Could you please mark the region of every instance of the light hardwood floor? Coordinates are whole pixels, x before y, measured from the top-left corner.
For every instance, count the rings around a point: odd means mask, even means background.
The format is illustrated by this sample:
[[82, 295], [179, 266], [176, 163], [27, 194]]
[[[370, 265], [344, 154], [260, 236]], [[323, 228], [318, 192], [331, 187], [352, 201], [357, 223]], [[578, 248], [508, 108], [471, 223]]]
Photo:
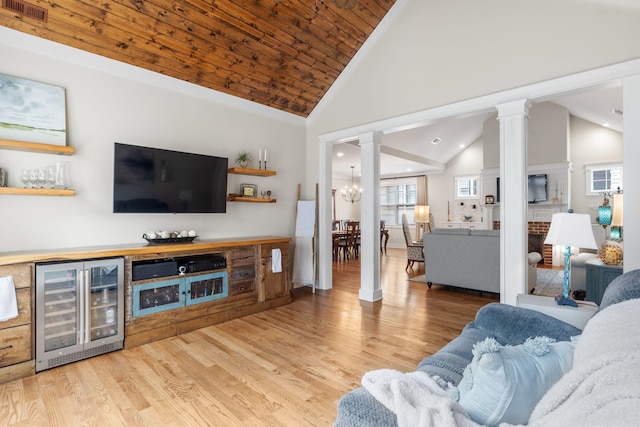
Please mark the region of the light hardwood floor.
[[[436, 351], [458, 334], [481, 306], [499, 299], [496, 295], [451, 289], [435, 285], [429, 290], [425, 284], [407, 280], [405, 250], [391, 249], [381, 258], [383, 301], [372, 303], [358, 301], [359, 261], [334, 262], [334, 289], [312, 293], [309, 288], [295, 290], [292, 304], [131, 349], [118, 351], [42, 372], [29, 378], [0, 385], [0, 425], [11, 426], [330, 426], [335, 418], [337, 402], [341, 395], [359, 386], [362, 375], [369, 370], [391, 368], [403, 371], [413, 371], [420, 360]], [[411, 276], [424, 274], [421, 265]]]

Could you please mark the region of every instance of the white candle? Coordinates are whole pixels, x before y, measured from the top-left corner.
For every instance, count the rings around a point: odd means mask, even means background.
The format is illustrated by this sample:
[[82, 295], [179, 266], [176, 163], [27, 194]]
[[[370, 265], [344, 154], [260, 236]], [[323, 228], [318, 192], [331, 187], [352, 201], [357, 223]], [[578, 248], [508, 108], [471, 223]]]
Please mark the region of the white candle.
[[267, 149], [265, 149], [264, 152], [264, 160], [266, 163], [267, 159]]
[[262, 149], [259, 149], [259, 161], [262, 161]]

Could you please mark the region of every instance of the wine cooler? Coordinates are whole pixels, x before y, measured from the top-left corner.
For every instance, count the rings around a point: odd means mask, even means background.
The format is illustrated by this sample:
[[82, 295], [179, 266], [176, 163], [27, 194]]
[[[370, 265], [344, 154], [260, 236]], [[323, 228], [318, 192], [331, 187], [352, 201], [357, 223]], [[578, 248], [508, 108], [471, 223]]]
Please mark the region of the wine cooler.
[[123, 257], [75, 262], [36, 263], [36, 371], [40, 371], [122, 348], [124, 339], [124, 264]]

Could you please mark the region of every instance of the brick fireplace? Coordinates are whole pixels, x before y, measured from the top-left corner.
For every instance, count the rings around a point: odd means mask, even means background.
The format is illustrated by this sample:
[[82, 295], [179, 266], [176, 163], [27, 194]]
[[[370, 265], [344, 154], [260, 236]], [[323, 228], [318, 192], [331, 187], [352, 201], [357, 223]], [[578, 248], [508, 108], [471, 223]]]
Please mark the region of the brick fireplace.
[[[541, 264], [552, 265], [553, 263], [553, 249], [552, 245], [546, 245], [543, 243], [546, 238], [551, 222], [528, 222], [528, 252], [539, 252], [542, 257]], [[493, 229], [498, 230], [500, 229], [500, 221], [493, 221]]]

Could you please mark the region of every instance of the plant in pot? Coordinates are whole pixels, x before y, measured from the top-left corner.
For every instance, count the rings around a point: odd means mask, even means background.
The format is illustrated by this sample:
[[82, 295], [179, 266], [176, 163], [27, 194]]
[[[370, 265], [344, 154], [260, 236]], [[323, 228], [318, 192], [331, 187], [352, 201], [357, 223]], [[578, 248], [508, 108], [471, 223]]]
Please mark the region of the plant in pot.
[[240, 151], [237, 156], [235, 163], [239, 165], [242, 168], [246, 168], [250, 165], [251, 161], [251, 157], [249, 153], [245, 151]]

